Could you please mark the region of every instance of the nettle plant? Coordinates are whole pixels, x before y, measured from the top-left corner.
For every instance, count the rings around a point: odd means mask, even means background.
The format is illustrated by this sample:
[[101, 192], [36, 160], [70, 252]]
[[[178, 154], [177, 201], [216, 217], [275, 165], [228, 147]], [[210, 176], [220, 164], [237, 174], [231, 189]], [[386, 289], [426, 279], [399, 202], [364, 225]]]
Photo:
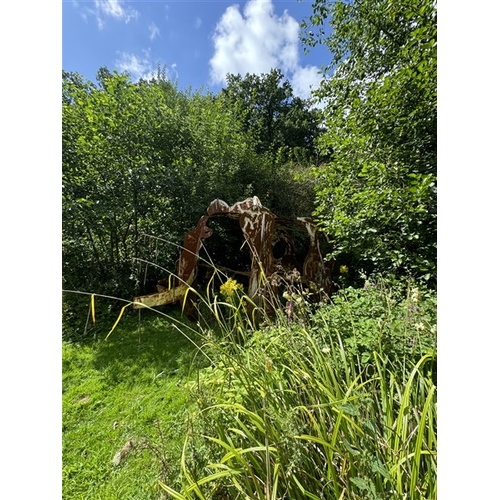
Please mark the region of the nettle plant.
[[350, 287], [343, 289], [332, 299], [333, 306], [320, 307], [313, 319], [313, 330], [326, 331], [334, 335], [338, 335], [346, 351], [362, 364], [373, 361], [373, 352], [385, 354], [392, 360], [416, 360], [430, 350], [436, 347], [437, 321], [437, 299], [435, 291], [420, 288], [410, 281], [405, 284], [392, 283], [390, 286], [388, 281], [374, 278], [366, 281], [363, 288]]

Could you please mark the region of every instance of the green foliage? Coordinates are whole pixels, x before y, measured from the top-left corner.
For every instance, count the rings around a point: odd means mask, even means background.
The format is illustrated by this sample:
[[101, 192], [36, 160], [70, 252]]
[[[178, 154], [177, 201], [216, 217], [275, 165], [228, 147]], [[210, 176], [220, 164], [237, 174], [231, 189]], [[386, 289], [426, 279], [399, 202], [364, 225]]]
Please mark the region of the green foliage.
[[[205, 330], [205, 348], [213, 362], [191, 386], [199, 410], [191, 417], [181, 462], [181, 489], [163, 482], [160, 486], [177, 499], [259, 498], [370, 499], [436, 498], [436, 356], [435, 293], [414, 287], [380, 282], [360, 290], [347, 289], [341, 298], [293, 321], [277, 308], [275, 319], [255, 330], [242, 325], [247, 334], [244, 344], [237, 335], [239, 328], [225, 322], [218, 313], [219, 324], [228, 334], [222, 339]], [[236, 283], [228, 282], [223, 289], [233, 298], [237, 293]]]
[[[251, 300], [235, 285], [198, 294], [200, 318], [196, 326], [174, 318], [157, 322], [145, 314], [144, 331], [131, 326], [128, 308], [107, 342], [99, 341], [117, 318], [114, 303], [97, 300], [98, 327], [91, 324], [87, 295], [65, 294], [63, 333], [65, 339], [95, 338], [89, 345], [63, 345], [63, 486], [65, 498], [156, 498], [166, 494], [176, 499], [207, 498], [415, 499], [436, 497], [436, 295], [421, 283], [435, 284], [436, 264], [436, 7], [430, 0], [368, 1], [315, 0], [311, 17], [303, 26], [307, 44], [325, 43], [332, 55], [318, 96], [327, 100], [324, 114], [297, 97], [278, 69], [267, 75], [228, 76], [228, 86], [220, 94], [179, 92], [160, 69], [155, 79], [134, 84], [128, 77], [100, 68], [96, 85], [73, 73], [63, 72], [63, 288], [129, 298], [149, 288], [165, 272], [154, 263], [172, 271], [183, 234], [192, 228], [214, 197], [233, 203], [253, 194], [278, 215], [310, 215], [315, 191], [317, 219], [336, 245], [335, 276], [341, 290], [329, 303], [310, 308], [300, 290], [290, 290], [285, 300], [268, 292]], [[123, 464], [113, 466], [112, 457], [131, 439], [137, 445]], [[416, 280], [402, 283], [375, 280], [377, 274], [412, 275]], [[308, 174], [319, 153], [326, 162], [316, 166], [314, 179]], [[183, 387], [192, 367], [202, 369]]]
[[[272, 128], [277, 139], [272, 141], [277, 150], [261, 152], [255, 128], [249, 131], [245, 116], [240, 113], [240, 99], [206, 93], [182, 93], [168, 81], [160, 69], [154, 79], [133, 84], [128, 76], [100, 68], [97, 77], [98, 85], [86, 81], [79, 74], [63, 72], [62, 104], [63, 178], [63, 238], [63, 288], [129, 298], [154, 291], [155, 284], [174, 268], [184, 235], [194, 227], [212, 200], [219, 198], [231, 204], [256, 194], [266, 206], [282, 215], [311, 215], [314, 194], [305, 147], [314, 133], [316, 118], [304, 103], [292, 97], [290, 84], [279, 85], [282, 75], [276, 71], [267, 77], [253, 77], [243, 81], [246, 91], [253, 86], [259, 90], [259, 99], [268, 100], [272, 110]], [[81, 335], [85, 328], [86, 301], [77, 294], [64, 297], [64, 335]], [[296, 143], [283, 142], [283, 137], [292, 137], [293, 128]]]
[[270, 152], [277, 153], [280, 148], [286, 149], [288, 155], [292, 156], [294, 150], [303, 150], [308, 157], [314, 156], [314, 139], [319, 135], [320, 111], [311, 107], [311, 102], [300, 98], [293, 95], [293, 89], [290, 83], [279, 69], [273, 69], [267, 74], [257, 75], [248, 73], [246, 76], [227, 74], [227, 87], [221, 90], [220, 99], [240, 116], [246, 131], [256, 138], [256, 151], [261, 152]]
[[313, 107], [310, 100], [306, 100], [293, 95], [293, 88], [280, 70], [274, 69], [267, 74], [257, 75], [248, 73], [244, 78], [240, 75], [227, 75], [227, 85], [216, 98], [235, 115], [242, 124], [244, 133], [253, 140], [255, 152], [260, 153], [264, 168], [260, 169], [258, 177], [252, 172], [252, 185], [254, 192], [269, 209], [282, 216], [310, 216], [314, 208], [314, 181], [310, 172], [311, 165], [317, 162], [317, 149], [314, 143], [320, 132], [321, 112]]
[[250, 137], [243, 132], [241, 123], [237, 120], [236, 115], [214, 96], [197, 93], [188, 99], [182, 125], [184, 140], [174, 151], [175, 158], [172, 162], [176, 199], [175, 198], [176, 219], [184, 221], [185, 226], [189, 221], [189, 229], [196, 224], [200, 216], [204, 214], [209, 203], [216, 198], [222, 199], [230, 204], [252, 195], [257, 195], [264, 186], [258, 180], [268, 167], [268, 162], [254, 151], [254, 144]]
[[341, 290], [332, 299], [332, 305], [320, 305], [313, 319], [312, 330], [327, 331], [329, 335], [338, 336], [346, 352], [361, 365], [374, 361], [374, 353], [385, 356], [394, 364], [406, 362], [416, 363], [423, 355], [435, 348], [437, 325], [437, 297], [434, 291], [419, 287], [409, 282], [405, 288], [404, 283], [392, 283], [390, 287], [386, 280], [367, 280], [362, 289], [350, 287]]
[[436, 8], [433, 0], [403, 0], [395, 2], [387, 0], [345, 2], [341, 1], [315, 0], [310, 20], [304, 23], [304, 41], [310, 45], [324, 43], [333, 57], [325, 69], [325, 77], [317, 95], [326, 100], [325, 117], [326, 131], [318, 142], [322, 153], [330, 158], [329, 162], [317, 169], [317, 215], [326, 231], [338, 245], [336, 253], [350, 253], [358, 268], [373, 271], [407, 274], [436, 283], [436, 193], [437, 83]]
[[[263, 295], [252, 299], [244, 295], [237, 282], [228, 278], [214, 294], [207, 285], [206, 297], [195, 289], [203, 305], [196, 327], [159, 311], [169, 322], [145, 321], [146, 344], [143, 361], [132, 363], [124, 351], [136, 343], [119, 332], [130, 323], [125, 315], [107, 342], [91, 345], [95, 366], [90, 377], [80, 377], [77, 367], [82, 364], [70, 355], [63, 364], [64, 388], [72, 388], [65, 396], [67, 421], [83, 423], [95, 429], [91, 439], [64, 426], [66, 444], [75, 439], [79, 444], [76, 454], [83, 454], [76, 472], [69, 466], [64, 480], [68, 488], [77, 488], [73, 473], [88, 474], [93, 494], [117, 495], [117, 486], [140, 496], [152, 491], [148, 478], [159, 477], [158, 485], [170, 496], [177, 499], [270, 498], [420, 499], [436, 497], [436, 293], [409, 283], [369, 282], [364, 289], [346, 288], [334, 302], [310, 308], [299, 290], [290, 286], [283, 298], [294, 303], [293, 314], [287, 314], [280, 297], [273, 297], [270, 283], [262, 282]], [[105, 439], [116, 447], [109, 430], [99, 429], [92, 419], [112, 421], [123, 403], [121, 395], [110, 407], [100, 396], [110, 386], [126, 390], [132, 402], [116, 422], [139, 421], [120, 435], [120, 443], [134, 441], [134, 455], [124, 463], [133, 476], [121, 484], [107, 480], [113, 465], [103, 466], [111, 450], [102, 444]], [[189, 375], [181, 392], [192, 397], [189, 410], [181, 413], [161, 405], [157, 389], [150, 396], [148, 379], [155, 385], [160, 375]], [[152, 327], [193, 346], [195, 357], [171, 357], [172, 350], [151, 343]], [[146, 432], [158, 419], [159, 412], [172, 444], [166, 449], [162, 427]], [[139, 467], [149, 460], [148, 476], [135, 471], [134, 459]], [[64, 453], [74, 468], [75, 457], [69, 444]], [[262, 307], [259, 323], [254, 321], [256, 308]], [[124, 344], [121, 355], [115, 355], [118, 344]], [[187, 366], [199, 369], [195, 379]], [[92, 451], [92, 461], [87, 461], [86, 447]], [[182, 448], [178, 440], [182, 434], [186, 436]], [[101, 351], [114, 357], [96, 356]], [[271, 315], [267, 305], [276, 307]], [[142, 477], [142, 490], [136, 482]]]
[[66, 76], [63, 80], [63, 153], [63, 270], [66, 288], [88, 290], [122, 296], [137, 290], [133, 260], [144, 254], [144, 248], [141, 244], [141, 233], [168, 235], [165, 223], [159, 216], [161, 212], [168, 214], [169, 206], [164, 195], [165, 183], [160, 180], [164, 171], [163, 160], [156, 145], [168, 134], [172, 135], [176, 125], [169, 112], [165, 94], [159, 86], [139, 86], [131, 84], [125, 76], [115, 74], [103, 80], [102, 88], [90, 87], [90, 91], [72, 83]]

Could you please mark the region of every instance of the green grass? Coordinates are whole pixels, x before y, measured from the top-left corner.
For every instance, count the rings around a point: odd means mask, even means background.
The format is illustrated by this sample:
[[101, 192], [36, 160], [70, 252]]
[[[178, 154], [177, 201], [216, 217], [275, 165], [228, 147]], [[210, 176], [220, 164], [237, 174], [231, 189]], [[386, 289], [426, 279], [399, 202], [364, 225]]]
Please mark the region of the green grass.
[[[63, 499], [145, 499], [162, 498], [158, 485], [158, 479], [175, 481], [184, 437], [184, 422], [190, 403], [189, 395], [184, 386], [195, 349], [192, 343], [173, 327], [168, 319], [154, 314], [143, 314], [140, 333], [138, 327], [138, 312], [131, 312], [124, 317], [108, 340], [104, 341], [104, 333], [96, 341], [80, 344], [63, 343], [62, 375], [63, 379], [62, 407], [63, 411]], [[136, 444], [118, 467], [112, 460], [129, 439]]]
[[[140, 332], [137, 312], [127, 311], [107, 341], [103, 341], [116, 319], [112, 317], [93, 342], [63, 345], [63, 499], [158, 499], [163, 498], [213, 500], [243, 499], [400, 500], [436, 499], [437, 483], [436, 293], [403, 283], [390, 285], [383, 281], [367, 283], [363, 289], [345, 289], [329, 303], [310, 308], [297, 292], [293, 318], [274, 295], [276, 315], [252, 326], [245, 309], [248, 298], [234, 294], [204, 306], [205, 314], [195, 328], [177, 313], [168, 318], [152, 311], [144, 313]], [[120, 465], [113, 464], [113, 458], [131, 439], [135, 444]]]

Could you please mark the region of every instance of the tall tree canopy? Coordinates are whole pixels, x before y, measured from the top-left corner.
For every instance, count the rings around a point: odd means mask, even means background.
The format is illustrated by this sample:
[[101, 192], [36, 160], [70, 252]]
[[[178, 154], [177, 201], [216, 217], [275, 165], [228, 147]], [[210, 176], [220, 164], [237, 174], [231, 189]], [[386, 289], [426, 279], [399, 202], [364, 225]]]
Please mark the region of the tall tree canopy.
[[273, 69], [269, 73], [261, 75], [249, 74], [245, 76], [231, 74], [227, 75], [227, 86], [222, 90], [221, 97], [228, 105], [239, 113], [245, 125], [245, 129], [255, 135], [257, 142], [257, 148], [259, 152], [271, 151], [275, 153], [281, 148], [286, 148], [289, 152], [295, 148], [306, 151], [308, 155], [312, 155], [314, 150], [314, 139], [319, 135], [321, 115], [318, 109], [313, 108], [310, 101], [293, 95], [293, 88], [280, 69]]
[[317, 194], [317, 215], [326, 231], [337, 244], [336, 254], [348, 255], [356, 265], [367, 270], [394, 271], [433, 280], [436, 270], [436, 194], [437, 52], [437, 15], [435, 2], [431, 0], [316, 0], [313, 4], [313, 13], [302, 26], [304, 42], [310, 46], [320, 43], [325, 44], [333, 56], [325, 68], [325, 76], [317, 95], [325, 100], [325, 123], [327, 127], [319, 142], [322, 153], [331, 160], [316, 172], [319, 179]]

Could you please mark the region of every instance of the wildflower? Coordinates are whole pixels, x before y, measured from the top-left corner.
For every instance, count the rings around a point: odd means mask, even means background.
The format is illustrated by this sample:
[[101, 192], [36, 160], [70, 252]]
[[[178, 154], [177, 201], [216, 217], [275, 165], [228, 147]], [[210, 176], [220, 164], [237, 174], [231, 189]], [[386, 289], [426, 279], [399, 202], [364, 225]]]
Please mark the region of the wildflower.
[[321, 349], [324, 354], [329, 354], [330, 352], [330, 348], [328, 347], [324, 347]]
[[290, 300], [287, 305], [285, 310], [288, 317], [288, 321], [289, 323], [292, 318], [293, 314], [293, 309], [294, 309], [292, 300], [291, 302]]
[[423, 323], [419, 322], [418, 323], [414, 323], [416, 324], [414, 325], [416, 330], [423, 330], [425, 329], [425, 325], [424, 327]]
[[273, 363], [271, 362], [273, 361], [268, 358], [266, 360], [266, 369], [269, 374], [272, 370]]
[[292, 283], [296, 282], [300, 282], [301, 278], [301, 275], [299, 271], [295, 268], [293, 270], [288, 277], [292, 282]]
[[227, 299], [232, 297], [237, 291], [243, 291], [243, 285], [239, 283], [235, 280], [231, 278], [229, 278], [225, 283], [221, 285], [220, 290], [221, 294]]
[[420, 300], [420, 291], [417, 287], [411, 289], [411, 301], [415, 303], [418, 303]]
[[341, 265], [340, 268], [340, 273], [343, 274], [347, 274], [348, 272], [348, 266], [346, 265]]

